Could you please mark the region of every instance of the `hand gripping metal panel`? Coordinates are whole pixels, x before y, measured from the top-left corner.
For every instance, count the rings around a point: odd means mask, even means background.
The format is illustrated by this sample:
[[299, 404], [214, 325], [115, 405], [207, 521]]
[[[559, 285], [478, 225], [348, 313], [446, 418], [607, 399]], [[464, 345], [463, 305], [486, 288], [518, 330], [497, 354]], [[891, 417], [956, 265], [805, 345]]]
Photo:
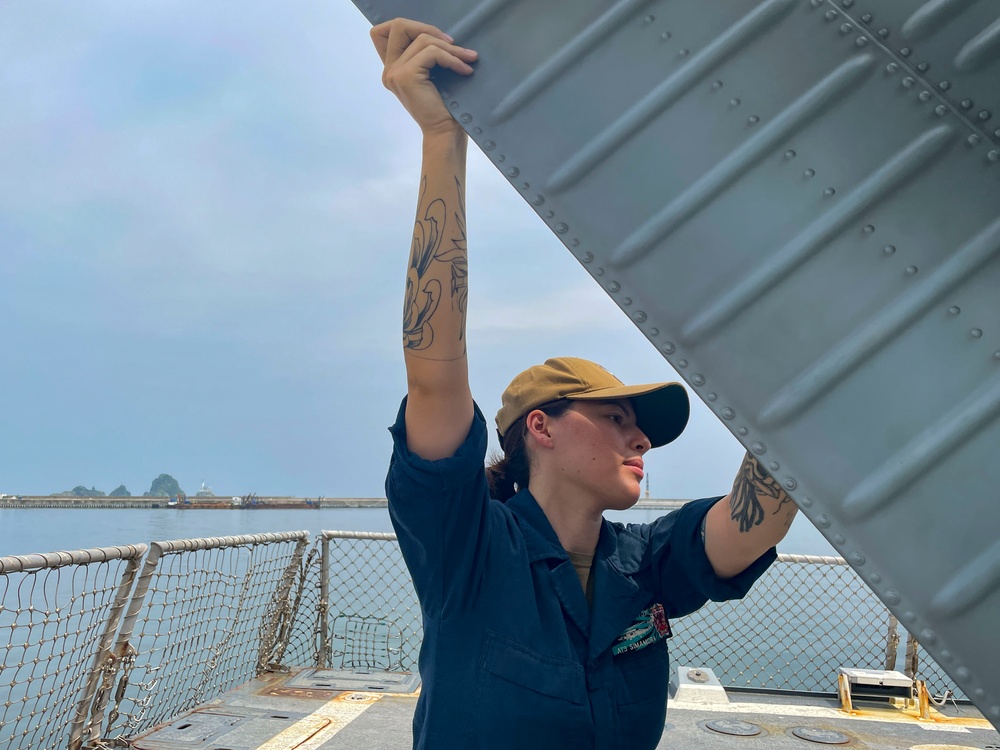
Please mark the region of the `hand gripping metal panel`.
[[357, 0], [373, 23], [403, 14], [436, 24], [481, 54], [474, 77], [443, 76], [438, 81], [446, 100], [474, 140], [601, 286], [748, 449], [759, 456], [813, 522], [993, 722], [1000, 727], [1000, 195], [1000, 13], [995, 0], [633, 0], [544, 3], [527, 0]]

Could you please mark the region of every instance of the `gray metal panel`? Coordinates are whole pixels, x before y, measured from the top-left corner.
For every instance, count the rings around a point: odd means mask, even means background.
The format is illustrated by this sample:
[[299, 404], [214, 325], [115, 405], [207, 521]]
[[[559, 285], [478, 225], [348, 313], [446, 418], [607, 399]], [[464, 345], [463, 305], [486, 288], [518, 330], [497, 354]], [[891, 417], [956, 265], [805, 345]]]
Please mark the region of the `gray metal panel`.
[[748, 449], [760, 456], [813, 522], [994, 723], [1000, 724], [1000, 346], [1000, 71], [1000, 10], [994, 0], [714, 0], [545, 3], [509, 0], [358, 1], [370, 21], [409, 14], [438, 25], [481, 54], [474, 77], [442, 76], [438, 85], [474, 140], [642, 332]]

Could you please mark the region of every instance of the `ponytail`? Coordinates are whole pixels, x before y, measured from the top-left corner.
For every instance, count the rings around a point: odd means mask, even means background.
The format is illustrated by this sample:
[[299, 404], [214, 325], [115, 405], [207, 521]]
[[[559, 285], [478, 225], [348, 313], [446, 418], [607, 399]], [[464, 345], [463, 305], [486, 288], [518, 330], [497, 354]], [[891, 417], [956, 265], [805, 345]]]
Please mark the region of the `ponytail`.
[[[501, 502], [505, 502], [515, 495], [519, 490], [527, 488], [530, 474], [531, 460], [525, 440], [527, 429], [525, 420], [522, 418], [511, 427], [501, 441], [502, 455], [493, 453], [485, 470], [491, 497]], [[562, 399], [535, 407], [551, 417], [561, 417], [573, 403], [567, 399]]]

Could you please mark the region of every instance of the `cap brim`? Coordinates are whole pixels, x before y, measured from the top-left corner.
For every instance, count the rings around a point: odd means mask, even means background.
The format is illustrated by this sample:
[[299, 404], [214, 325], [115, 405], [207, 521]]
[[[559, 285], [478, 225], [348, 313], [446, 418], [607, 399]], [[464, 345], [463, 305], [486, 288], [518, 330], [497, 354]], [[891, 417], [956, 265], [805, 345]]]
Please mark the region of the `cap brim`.
[[690, 413], [690, 405], [688, 395], [683, 385], [675, 382], [627, 386], [617, 386], [590, 391], [585, 394], [567, 396], [572, 400], [610, 400], [626, 398], [630, 400], [636, 414], [637, 424], [650, 440], [652, 447], [659, 447], [675, 440], [683, 431], [688, 421]]

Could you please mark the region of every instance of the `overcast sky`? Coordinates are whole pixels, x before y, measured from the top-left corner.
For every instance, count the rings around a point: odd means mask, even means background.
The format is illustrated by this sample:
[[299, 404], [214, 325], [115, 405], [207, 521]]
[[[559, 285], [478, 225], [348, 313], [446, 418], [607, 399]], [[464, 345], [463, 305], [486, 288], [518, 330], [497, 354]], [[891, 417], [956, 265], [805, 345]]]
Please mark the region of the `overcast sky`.
[[[140, 495], [159, 472], [171, 473], [190, 494], [206, 481], [218, 494], [381, 497], [390, 446], [388, 431], [405, 388], [400, 339], [401, 299], [419, 176], [419, 132], [380, 81], [380, 66], [363, 17], [348, 0], [222, 3], [90, 1], [0, 4], [0, 492], [46, 494], [85, 484], [108, 492], [120, 483]], [[598, 360], [628, 383], [677, 378], [676, 374], [477, 150], [471, 156], [467, 203], [470, 253], [470, 366], [474, 395], [490, 419], [511, 376], [548, 356], [575, 355]], [[699, 402], [687, 433], [647, 459], [653, 497], [692, 497], [728, 492], [743, 449]]]

